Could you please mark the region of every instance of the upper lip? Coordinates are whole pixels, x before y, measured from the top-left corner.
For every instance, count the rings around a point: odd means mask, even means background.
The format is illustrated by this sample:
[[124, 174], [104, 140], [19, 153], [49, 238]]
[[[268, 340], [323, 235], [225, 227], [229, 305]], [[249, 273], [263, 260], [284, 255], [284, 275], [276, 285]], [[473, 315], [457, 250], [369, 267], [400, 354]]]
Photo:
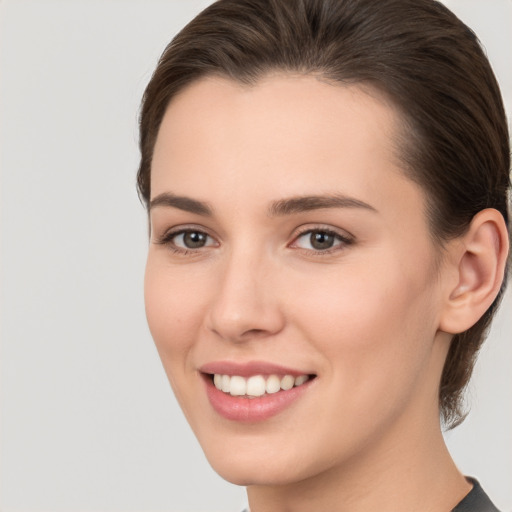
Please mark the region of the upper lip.
[[250, 361], [242, 363], [231, 361], [216, 361], [202, 365], [199, 369], [200, 372], [208, 374], [217, 374], [234, 376], [249, 377], [255, 375], [291, 375], [295, 377], [302, 375], [312, 375], [312, 372], [299, 370], [268, 362], [262, 361]]

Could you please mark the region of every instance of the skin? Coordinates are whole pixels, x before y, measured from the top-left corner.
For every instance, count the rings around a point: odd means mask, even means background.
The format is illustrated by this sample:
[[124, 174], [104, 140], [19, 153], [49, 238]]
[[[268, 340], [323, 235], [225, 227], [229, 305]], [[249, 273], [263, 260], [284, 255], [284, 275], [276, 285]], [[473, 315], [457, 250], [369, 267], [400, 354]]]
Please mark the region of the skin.
[[[353, 86], [330, 85], [310, 76], [273, 75], [249, 87], [220, 78], [205, 78], [191, 85], [170, 103], [160, 128], [153, 156], [151, 198], [170, 193], [206, 203], [212, 214], [192, 213], [175, 206], [156, 205], [150, 210], [151, 236], [146, 270], [145, 293], [147, 320], [172, 388], [211, 465], [224, 479], [247, 486], [251, 511], [450, 511], [472, 488], [456, 468], [445, 447], [439, 424], [438, 386], [451, 335], [441, 327], [461, 328], [452, 312], [463, 310], [460, 268], [467, 248], [457, 241], [440, 263], [424, 212], [425, 199], [421, 188], [404, 176], [394, 149], [401, 119], [382, 97]], [[287, 409], [262, 423], [243, 424], [222, 418], [211, 408], [198, 367], [218, 360], [244, 362], [259, 359], [317, 375], [307, 392]], [[333, 195], [340, 194], [365, 203], [372, 208], [351, 205], [269, 215], [269, 204], [292, 197]], [[180, 236], [162, 241], [166, 234], [186, 228], [208, 234], [206, 246], [187, 251]], [[340, 236], [329, 251], [313, 249], [307, 230], [330, 230]]]

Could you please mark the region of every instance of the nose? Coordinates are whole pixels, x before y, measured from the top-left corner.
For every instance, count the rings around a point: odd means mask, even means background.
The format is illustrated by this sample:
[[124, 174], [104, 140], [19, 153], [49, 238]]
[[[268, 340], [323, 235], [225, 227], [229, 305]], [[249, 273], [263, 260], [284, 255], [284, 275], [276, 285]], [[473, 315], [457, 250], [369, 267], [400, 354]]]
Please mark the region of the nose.
[[223, 339], [233, 342], [244, 342], [255, 339], [259, 339], [275, 335], [283, 329], [285, 321], [279, 302], [271, 263], [252, 257], [247, 252], [238, 255], [232, 254], [223, 264], [218, 275], [218, 286], [208, 312], [207, 319], [207, 328]]

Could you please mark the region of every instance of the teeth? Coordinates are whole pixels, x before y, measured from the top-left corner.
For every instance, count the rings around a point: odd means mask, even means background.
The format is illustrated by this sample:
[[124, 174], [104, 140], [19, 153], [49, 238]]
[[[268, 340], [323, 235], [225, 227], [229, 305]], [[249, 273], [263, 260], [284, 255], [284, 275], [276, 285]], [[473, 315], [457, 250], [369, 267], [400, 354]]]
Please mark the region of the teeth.
[[299, 386], [306, 382], [309, 378], [307, 375], [302, 375], [300, 376], [295, 378], [295, 383], [294, 381], [295, 386]]
[[246, 394], [247, 386], [247, 382], [243, 377], [237, 376], [232, 376], [230, 380], [230, 394], [234, 396], [241, 396]]
[[216, 388], [233, 396], [242, 396], [259, 397], [265, 394], [273, 394], [283, 390], [287, 390], [291, 389], [295, 386], [300, 386], [309, 380], [309, 375], [303, 375], [296, 377], [289, 375], [285, 375], [281, 377], [274, 375], [266, 377], [259, 375], [252, 376], [247, 379], [240, 376], [234, 376], [214, 374], [213, 381]]
[[229, 393], [230, 391], [230, 376], [226, 375], [222, 375], [221, 386], [221, 390], [224, 392]]
[[294, 387], [295, 382], [295, 378], [290, 375], [286, 375], [281, 379], [280, 384], [281, 389], [286, 390], [288, 390]]
[[280, 391], [280, 379], [276, 375], [272, 375], [267, 378], [266, 385], [266, 391], [268, 394], [272, 394], [277, 392]]
[[247, 381], [247, 394], [251, 396], [261, 396], [265, 394], [266, 388], [266, 384], [265, 379], [260, 375], [250, 377]]

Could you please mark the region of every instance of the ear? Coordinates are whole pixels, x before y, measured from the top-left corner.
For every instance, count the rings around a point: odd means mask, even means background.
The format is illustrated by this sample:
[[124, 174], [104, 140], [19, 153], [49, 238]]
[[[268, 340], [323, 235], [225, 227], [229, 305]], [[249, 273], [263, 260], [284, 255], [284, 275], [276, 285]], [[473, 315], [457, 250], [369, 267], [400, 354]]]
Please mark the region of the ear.
[[457, 239], [457, 243], [451, 244], [448, 249], [449, 254], [447, 259], [454, 268], [456, 278], [452, 280], [446, 292], [446, 302], [442, 312], [439, 329], [450, 334], [461, 333], [473, 326], [483, 315], [491, 305], [499, 292], [503, 280], [509, 248], [509, 240], [507, 228], [503, 216], [496, 209], [486, 209], [481, 211], [474, 217], [466, 234]]

